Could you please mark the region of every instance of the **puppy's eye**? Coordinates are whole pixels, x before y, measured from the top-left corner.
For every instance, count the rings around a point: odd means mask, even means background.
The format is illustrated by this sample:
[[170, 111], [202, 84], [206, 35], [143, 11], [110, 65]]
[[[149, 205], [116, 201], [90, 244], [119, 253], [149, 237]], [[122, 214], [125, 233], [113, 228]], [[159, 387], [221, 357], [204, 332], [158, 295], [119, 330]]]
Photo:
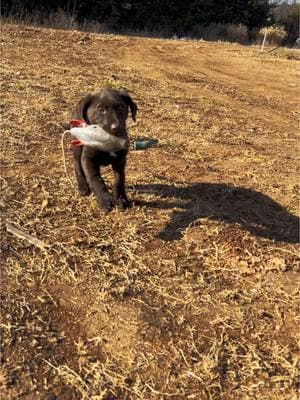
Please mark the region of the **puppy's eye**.
[[106, 113], [106, 109], [103, 107], [99, 106], [97, 109], [98, 112], [102, 114], [105, 114]]

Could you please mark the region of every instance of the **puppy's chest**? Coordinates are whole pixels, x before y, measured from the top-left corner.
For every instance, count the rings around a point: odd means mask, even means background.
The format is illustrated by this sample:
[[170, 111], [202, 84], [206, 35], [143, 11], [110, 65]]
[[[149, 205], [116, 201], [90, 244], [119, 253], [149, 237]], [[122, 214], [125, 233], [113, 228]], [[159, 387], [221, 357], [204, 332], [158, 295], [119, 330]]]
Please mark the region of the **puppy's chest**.
[[121, 162], [127, 154], [127, 151], [119, 151], [115, 153], [104, 152], [96, 150], [96, 149], [85, 146], [83, 146], [83, 151], [81, 157], [81, 161], [82, 163], [85, 158], [92, 160], [92, 161], [94, 165], [103, 166], [107, 166], [111, 164], [116, 163], [114, 164]]
[[116, 153], [99, 152], [97, 155], [97, 158], [100, 165], [107, 166], [116, 161], [117, 157]]

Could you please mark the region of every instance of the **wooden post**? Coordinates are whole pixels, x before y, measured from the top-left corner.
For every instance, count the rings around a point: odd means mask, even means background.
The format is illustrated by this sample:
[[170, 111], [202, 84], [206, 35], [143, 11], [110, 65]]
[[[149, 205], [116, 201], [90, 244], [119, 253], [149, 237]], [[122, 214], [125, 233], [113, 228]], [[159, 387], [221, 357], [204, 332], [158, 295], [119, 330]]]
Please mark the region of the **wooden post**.
[[261, 51], [265, 50], [264, 49], [265, 44], [267, 35], [267, 31], [266, 29], [264, 36], [261, 48]]

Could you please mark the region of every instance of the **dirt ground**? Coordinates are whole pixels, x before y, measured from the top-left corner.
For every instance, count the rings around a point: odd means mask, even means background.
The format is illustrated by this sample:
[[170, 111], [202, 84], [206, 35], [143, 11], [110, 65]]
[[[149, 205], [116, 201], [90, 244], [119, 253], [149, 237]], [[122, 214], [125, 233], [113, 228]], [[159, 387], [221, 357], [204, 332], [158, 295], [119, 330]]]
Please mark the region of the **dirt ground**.
[[[299, 289], [299, 218], [298, 143], [297, 134], [299, 119], [299, 51], [281, 49], [262, 52], [256, 47], [198, 41], [176, 41], [59, 31], [3, 24], [1, 33], [2, 69], [1, 111], [2, 225], [1, 311], [2, 349], [0, 384], [2, 399], [93, 400], [165, 399], [184, 400], [296, 400], [298, 387]], [[137, 122], [127, 120], [130, 138], [145, 136], [159, 139], [157, 148], [129, 153], [127, 171], [128, 194], [135, 206], [124, 212], [117, 209], [106, 215], [100, 211], [93, 196], [81, 198], [64, 175], [61, 148], [62, 123], [69, 121], [72, 108], [81, 96], [102, 86], [126, 87], [139, 107]], [[11, 227], [17, 228], [47, 244], [41, 248], [11, 233]], [[68, 171], [74, 181], [70, 146], [65, 142]], [[107, 183], [112, 184], [112, 172], [107, 168], [103, 170]]]

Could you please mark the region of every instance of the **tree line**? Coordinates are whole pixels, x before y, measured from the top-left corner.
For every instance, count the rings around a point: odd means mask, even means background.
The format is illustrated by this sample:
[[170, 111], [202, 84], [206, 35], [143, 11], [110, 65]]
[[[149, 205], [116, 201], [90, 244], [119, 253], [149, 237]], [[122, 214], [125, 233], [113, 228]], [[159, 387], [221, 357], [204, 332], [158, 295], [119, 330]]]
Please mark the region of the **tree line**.
[[293, 36], [297, 35], [297, 13], [299, 13], [299, 4], [284, 2], [264, 0], [93, 0], [34, 0], [1, 0], [2, 15], [25, 13], [33, 13], [37, 10], [46, 14], [60, 9], [73, 16], [79, 23], [86, 19], [104, 23], [113, 30], [120, 31], [124, 30], [139, 31], [146, 30], [155, 32], [163, 31], [181, 35], [192, 34], [197, 31], [197, 26], [207, 26], [212, 23], [219, 24], [241, 24], [246, 26], [249, 31], [265, 26], [273, 22], [283, 23], [289, 31], [293, 31]]

